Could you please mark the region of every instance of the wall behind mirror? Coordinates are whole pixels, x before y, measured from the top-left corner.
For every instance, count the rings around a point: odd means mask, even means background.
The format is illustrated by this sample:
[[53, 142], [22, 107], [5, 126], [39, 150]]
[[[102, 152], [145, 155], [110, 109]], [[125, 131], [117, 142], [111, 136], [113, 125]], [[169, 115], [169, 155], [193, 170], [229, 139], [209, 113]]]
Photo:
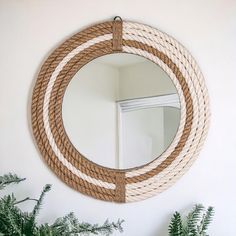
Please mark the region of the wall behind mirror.
[[85, 156], [92, 161], [103, 166], [122, 169], [135, 167], [146, 164], [160, 155], [170, 144], [173, 140], [178, 128], [180, 117], [180, 110], [179, 99], [174, 85], [171, 80], [161, 68], [152, 62], [142, 57], [136, 55], [121, 53], [106, 55], [92, 61], [83, 67], [74, 77], [71, 81], [66, 91], [63, 102], [63, 120], [66, 132], [74, 146]]
[[[23, 184], [11, 186], [7, 191], [14, 192], [22, 199], [27, 196], [37, 197], [45, 183], [52, 183], [52, 190], [46, 197], [41, 211], [37, 219], [41, 222], [52, 222], [58, 217], [73, 211], [80, 220], [95, 223], [101, 223], [108, 218], [114, 221], [118, 218], [125, 219], [123, 236], [146, 236], [167, 235], [168, 225], [172, 213], [176, 210], [184, 212], [191, 208], [194, 203], [200, 202], [206, 205], [212, 205], [216, 207], [216, 213], [208, 234], [215, 236], [226, 236], [235, 235], [236, 207], [234, 203], [236, 192], [235, 183], [236, 175], [235, 168], [236, 162], [235, 153], [236, 111], [235, 107], [236, 95], [235, 91], [236, 83], [235, 57], [236, 53], [235, 15], [236, 2], [223, 0], [215, 1], [191, 1], [187, 0], [177, 1], [148, 0], [140, 2], [134, 0], [126, 1], [99, 0], [99, 15], [97, 1], [71, 0], [69, 6], [66, 0], [36, 1], [20, 1], [16, 0], [8, 1], [2, 0], [0, 4], [0, 27], [2, 31], [0, 49], [1, 65], [0, 106], [2, 110], [0, 117], [0, 164], [2, 174], [12, 172], [28, 179]], [[124, 18], [144, 22], [165, 31], [174, 36], [190, 50], [199, 63], [206, 80], [211, 97], [212, 117], [210, 133], [199, 158], [191, 169], [178, 183], [162, 194], [138, 203], [126, 204], [122, 205], [99, 201], [79, 193], [62, 183], [60, 179], [47, 168], [32, 140], [32, 133], [30, 129], [30, 101], [32, 93], [32, 88], [41, 65], [45, 59], [45, 53], [51, 53], [55, 46], [73, 34], [94, 22], [114, 17], [117, 13]], [[22, 209], [32, 210], [31, 206], [22, 205]]]

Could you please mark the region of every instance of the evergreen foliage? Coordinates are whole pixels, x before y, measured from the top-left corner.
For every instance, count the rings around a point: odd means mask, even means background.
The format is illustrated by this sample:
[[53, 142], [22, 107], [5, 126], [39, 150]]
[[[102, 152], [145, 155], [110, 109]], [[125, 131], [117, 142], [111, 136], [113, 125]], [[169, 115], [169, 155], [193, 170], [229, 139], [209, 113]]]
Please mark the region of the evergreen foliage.
[[169, 236], [208, 236], [207, 231], [208, 227], [212, 220], [214, 214], [214, 210], [213, 207], [208, 207], [206, 210], [203, 205], [197, 203], [187, 216], [185, 220], [183, 220], [179, 212], [175, 212], [171, 219], [171, 221], [169, 227]]
[[[107, 236], [112, 234], [116, 230], [123, 232], [122, 224], [124, 221], [119, 219], [116, 223], [106, 220], [103, 225], [94, 224], [94, 225], [88, 223], [80, 222], [78, 220], [73, 213], [69, 213], [69, 214], [63, 217], [59, 218], [51, 225], [47, 223], [40, 225], [36, 223], [36, 218], [40, 211], [45, 194], [50, 191], [51, 187], [50, 185], [45, 185], [40, 195], [39, 199], [33, 199], [28, 197], [18, 202], [14, 194], [3, 196], [0, 200], [0, 236], [79, 236], [98, 235], [102, 235]], [[8, 185], [12, 183], [18, 183], [24, 180], [13, 174], [8, 174], [6, 175], [0, 176], [0, 189], [4, 188]], [[36, 201], [36, 203], [32, 211], [33, 212], [22, 212], [18, 205], [21, 203], [29, 200]]]
[[182, 236], [183, 234], [183, 228], [181, 216], [179, 212], [175, 212], [171, 220], [169, 227], [169, 235], [174, 236]]
[[97, 234], [108, 236], [106, 235], [111, 235], [114, 231], [115, 230], [119, 230], [121, 233], [123, 230], [121, 226], [123, 222], [122, 220], [118, 220], [117, 223], [112, 222], [111, 224], [107, 219], [104, 224], [100, 226], [97, 224], [93, 225], [88, 223], [79, 223], [77, 219], [72, 212], [69, 214], [63, 217], [59, 218], [50, 226], [47, 224], [41, 225], [39, 229], [40, 234], [38, 235], [43, 236], [49, 235], [58, 236], [62, 235], [64, 236], [77, 235], [81, 235], [85, 236], [93, 234], [94, 235], [99, 235]]
[[8, 174], [6, 174], [2, 176], [0, 176], [0, 190], [5, 188], [8, 185], [12, 183], [18, 183], [26, 179], [20, 178], [16, 175], [11, 173]]

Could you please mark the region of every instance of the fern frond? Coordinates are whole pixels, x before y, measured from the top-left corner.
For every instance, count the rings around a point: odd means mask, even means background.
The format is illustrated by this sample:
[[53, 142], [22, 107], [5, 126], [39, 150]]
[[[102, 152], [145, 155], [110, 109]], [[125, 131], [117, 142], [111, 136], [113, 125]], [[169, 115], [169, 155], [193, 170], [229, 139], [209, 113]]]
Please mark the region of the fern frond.
[[172, 218], [171, 217], [171, 221], [169, 227], [169, 235], [172, 236], [183, 236], [183, 226], [181, 216], [179, 212], [175, 212]]
[[197, 227], [201, 219], [202, 215], [202, 213], [204, 210], [205, 209], [203, 205], [199, 204], [195, 205], [192, 211], [188, 214], [186, 224], [186, 232], [187, 232], [189, 236], [198, 236], [198, 227]]
[[212, 222], [212, 219], [214, 215], [214, 208], [210, 206], [209, 208], [208, 206], [208, 208], [205, 214], [204, 214], [202, 219], [200, 223], [199, 230], [200, 228], [199, 233], [201, 235], [206, 235], [206, 232], [210, 223]]
[[187, 216], [185, 220], [181, 220], [181, 215], [177, 212], [174, 214], [169, 225], [169, 236], [207, 236], [207, 232], [206, 232], [214, 214], [214, 210], [212, 207], [208, 207], [206, 211], [202, 204], [198, 204], [194, 206], [194, 207]]

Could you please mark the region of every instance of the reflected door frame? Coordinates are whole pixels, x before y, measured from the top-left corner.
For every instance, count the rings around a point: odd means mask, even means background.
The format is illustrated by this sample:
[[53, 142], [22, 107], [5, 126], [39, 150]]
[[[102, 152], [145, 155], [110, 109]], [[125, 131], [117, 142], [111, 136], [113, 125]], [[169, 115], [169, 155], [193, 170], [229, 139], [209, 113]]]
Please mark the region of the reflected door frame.
[[128, 112], [144, 109], [160, 107], [174, 107], [180, 109], [180, 105], [179, 98], [177, 94], [166, 94], [168, 95], [163, 95], [148, 97], [130, 99], [118, 101], [116, 102], [117, 114], [117, 132], [118, 136], [117, 139], [117, 143], [116, 168], [120, 169], [124, 169], [123, 166], [123, 144], [122, 140], [123, 132], [123, 118], [122, 114]]

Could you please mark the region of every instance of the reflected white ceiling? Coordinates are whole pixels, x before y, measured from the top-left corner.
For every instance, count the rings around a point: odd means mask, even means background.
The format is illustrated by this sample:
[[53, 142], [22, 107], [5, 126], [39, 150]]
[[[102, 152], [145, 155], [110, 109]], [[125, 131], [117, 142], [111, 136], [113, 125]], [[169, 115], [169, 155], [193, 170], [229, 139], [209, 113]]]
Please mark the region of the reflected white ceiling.
[[116, 54], [112, 54], [101, 57], [96, 59], [96, 63], [100, 63], [104, 64], [109, 65], [120, 68], [121, 67], [128, 66], [139, 63], [147, 61], [147, 59], [143, 58], [143, 57], [126, 53], [114, 53]]

